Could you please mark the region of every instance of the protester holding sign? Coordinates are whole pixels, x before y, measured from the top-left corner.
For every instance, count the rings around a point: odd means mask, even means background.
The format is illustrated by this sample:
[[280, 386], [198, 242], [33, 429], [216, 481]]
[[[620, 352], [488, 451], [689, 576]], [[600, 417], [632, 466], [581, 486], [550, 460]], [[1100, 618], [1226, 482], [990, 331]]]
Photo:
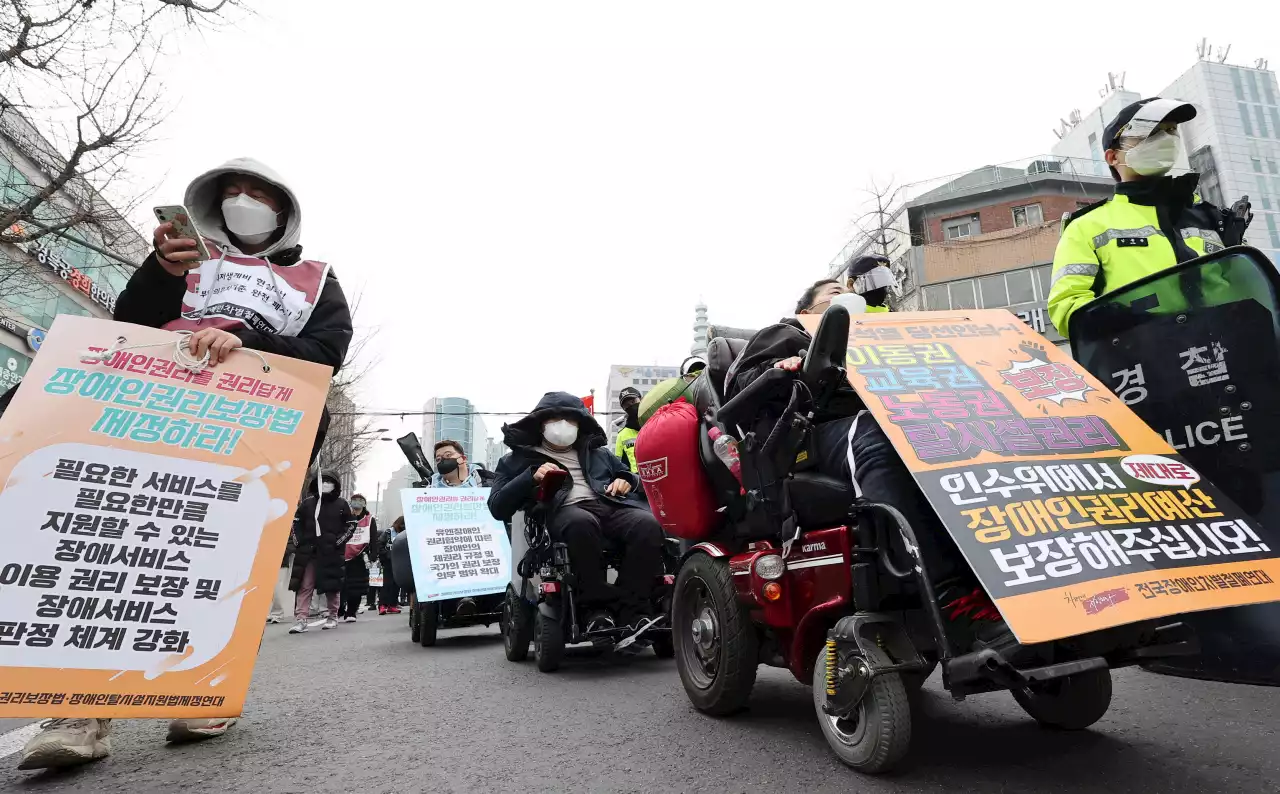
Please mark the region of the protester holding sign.
[[[164, 222], [153, 233], [155, 247], [118, 297], [114, 318], [119, 321], [191, 333], [190, 353], [198, 358], [208, 354], [214, 366], [233, 349], [243, 347], [330, 366], [336, 374], [343, 364], [353, 332], [349, 308], [341, 286], [328, 263], [302, 258], [300, 202], [277, 172], [250, 158], [234, 159], [195, 178], [186, 189], [184, 202], [214, 258], [201, 262], [195, 239], [173, 237], [173, 224]], [[312, 455], [319, 450], [330, 419], [326, 410]]]
[[370, 586], [370, 566], [376, 563], [379, 558], [377, 547], [377, 520], [366, 509], [367, 501], [363, 494], [353, 494], [349, 502], [353, 515], [358, 522], [355, 532], [347, 542], [344, 554], [345, 561], [341, 603], [338, 611], [344, 622], [355, 622], [362, 602]]
[[[859, 494], [873, 501], [891, 504], [901, 511], [915, 531], [934, 581], [942, 609], [950, 620], [948, 627], [959, 645], [966, 648], [976, 645], [1005, 647], [1014, 637], [964, 564], [963, 558], [879, 424], [852, 387], [842, 383], [825, 410], [818, 413], [813, 431], [813, 455], [818, 472], [854, 482]], [[726, 388], [726, 398], [735, 397], [769, 369], [800, 370], [804, 352], [812, 346], [812, 338], [796, 318], [786, 318], [754, 334], [736, 361]], [[865, 301], [837, 280], [825, 279], [812, 284], [801, 296], [796, 306], [796, 317], [822, 315], [829, 307], [852, 301], [859, 306]], [[901, 542], [894, 533], [893, 542]]]
[[[146, 258], [117, 299], [114, 320], [167, 330], [191, 332], [189, 350], [198, 360], [207, 354], [210, 366], [217, 366], [232, 351], [241, 347], [327, 365], [336, 373], [344, 362], [353, 332], [349, 308], [342, 289], [329, 264], [301, 258], [301, 207], [297, 196], [274, 170], [250, 158], [240, 158], [206, 172], [189, 183], [183, 200], [214, 258], [201, 262], [195, 240], [171, 237], [173, 224], [161, 224], [153, 233], [155, 250]], [[23, 768], [75, 764], [106, 755], [94, 725], [76, 730], [34, 737], [24, 752]], [[190, 740], [222, 735], [236, 720], [174, 720], [170, 726], [170, 740]], [[322, 417], [311, 455], [314, 460], [329, 424], [327, 409]], [[93, 752], [68, 752], [67, 747], [88, 746]]]

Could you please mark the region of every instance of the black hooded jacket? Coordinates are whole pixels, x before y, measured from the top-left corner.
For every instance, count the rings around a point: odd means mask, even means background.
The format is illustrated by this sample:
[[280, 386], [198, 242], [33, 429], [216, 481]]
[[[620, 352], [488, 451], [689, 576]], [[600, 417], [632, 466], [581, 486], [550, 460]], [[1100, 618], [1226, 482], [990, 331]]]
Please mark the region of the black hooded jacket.
[[[513, 424], [503, 426], [504, 441], [511, 450], [498, 464], [488, 506], [493, 517], [504, 522], [510, 521], [516, 512], [531, 507], [536, 490], [533, 474], [543, 463], [556, 462], [537, 449], [542, 443], [542, 425], [545, 420], [561, 417], [575, 419], [578, 424], [578, 437], [574, 447], [578, 454], [580, 464], [591, 488], [598, 498], [620, 505], [648, 509], [638, 495], [639, 481], [620, 460], [605, 448], [606, 436], [599, 424], [586, 410], [580, 398], [564, 392], [548, 392], [539, 402], [532, 413]], [[604, 492], [611, 482], [620, 478], [631, 485], [631, 490], [624, 499], [610, 496]], [[553, 501], [551, 511], [556, 510], [562, 505], [573, 483], [566, 482]]]
[[[725, 395], [726, 401], [746, 389], [749, 385], [780, 361], [804, 354], [813, 343], [812, 337], [795, 318], [785, 318], [777, 323], [758, 331], [750, 340], [730, 369], [726, 378]], [[854, 415], [865, 407], [861, 399], [851, 386], [845, 381], [825, 408], [816, 418], [820, 422]]]
[[[290, 577], [290, 589], [295, 591], [299, 589], [307, 564], [316, 562], [315, 585], [317, 592], [330, 593], [341, 591], [345, 564], [345, 544], [355, 531], [355, 517], [346, 501], [341, 497], [339, 480], [331, 474], [323, 473], [321, 479], [334, 485], [334, 490], [321, 496], [316, 481], [311, 482], [308, 496], [300, 504], [295, 514], [292, 533], [297, 545]], [[317, 534], [317, 498], [319, 502], [319, 530]]]

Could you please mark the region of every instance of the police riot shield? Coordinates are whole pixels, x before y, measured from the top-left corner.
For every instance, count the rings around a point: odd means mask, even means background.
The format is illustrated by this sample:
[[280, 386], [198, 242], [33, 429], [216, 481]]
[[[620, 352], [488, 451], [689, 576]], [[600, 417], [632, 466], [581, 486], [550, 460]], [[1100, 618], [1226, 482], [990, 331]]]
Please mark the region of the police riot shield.
[[[1072, 355], [1215, 485], [1266, 528], [1280, 525], [1280, 346], [1280, 275], [1266, 257], [1253, 248], [1235, 247], [1182, 264], [1109, 293], [1079, 309], [1071, 320]], [[1200, 655], [1149, 665], [1155, 671], [1232, 682], [1280, 685], [1280, 603], [1199, 612], [1184, 617], [1196, 629], [1202, 648]]]

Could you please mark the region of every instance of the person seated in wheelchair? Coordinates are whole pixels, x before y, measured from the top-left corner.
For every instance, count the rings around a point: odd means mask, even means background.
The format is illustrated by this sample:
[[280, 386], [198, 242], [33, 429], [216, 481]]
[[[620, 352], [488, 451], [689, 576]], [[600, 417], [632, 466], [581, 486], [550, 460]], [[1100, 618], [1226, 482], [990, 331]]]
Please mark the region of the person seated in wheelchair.
[[[944, 615], [949, 619], [948, 632], [959, 646], [977, 650], [988, 647], [1003, 652], [1016, 648], [1015, 638], [967, 566], [956, 545], [935, 514], [900, 457], [856, 391], [845, 380], [816, 410], [805, 465], [833, 478], [853, 481], [855, 495], [897, 508], [912, 527]], [[750, 339], [727, 373], [724, 398], [731, 399], [772, 368], [798, 373], [814, 340], [796, 318], [787, 318], [758, 332]], [[822, 315], [830, 306], [842, 304], [856, 312], [867, 298], [852, 292], [842, 281], [824, 278], [807, 288], [796, 304], [796, 315]], [[906, 559], [900, 536], [891, 533], [900, 559]], [[875, 293], [871, 298], [879, 298], [885, 284], [873, 279]], [[849, 279], [855, 288], [868, 283], [868, 279]]]
[[[650, 617], [654, 588], [664, 572], [662, 553], [664, 536], [660, 525], [638, 494], [639, 480], [606, 446], [605, 433], [578, 397], [562, 392], [549, 392], [528, 416], [503, 428], [504, 440], [511, 451], [499, 461], [488, 504], [492, 516], [509, 522], [517, 511], [533, 508], [538, 487], [547, 473], [561, 468], [570, 476], [549, 503], [546, 524], [553, 539], [566, 544], [576, 578], [579, 603], [584, 607], [587, 631], [638, 625]], [[608, 584], [604, 556], [606, 543], [623, 549], [616, 584]]]

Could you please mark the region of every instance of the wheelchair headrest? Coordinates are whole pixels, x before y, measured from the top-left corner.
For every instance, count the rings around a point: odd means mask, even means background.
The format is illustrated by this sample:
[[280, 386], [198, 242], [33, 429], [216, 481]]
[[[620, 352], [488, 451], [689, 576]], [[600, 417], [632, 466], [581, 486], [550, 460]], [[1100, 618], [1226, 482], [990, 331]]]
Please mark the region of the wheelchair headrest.
[[733, 363], [747, 345], [748, 339], [744, 338], [735, 338], [717, 337], [710, 340], [708, 344], [707, 361], [707, 370], [706, 374], [718, 399], [723, 401], [725, 379]]
[[748, 340], [755, 336], [758, 330], [735, 328], [724, 326], [711, 325], [708, 329], [708, 339], [723, 338], [739, 339]]

